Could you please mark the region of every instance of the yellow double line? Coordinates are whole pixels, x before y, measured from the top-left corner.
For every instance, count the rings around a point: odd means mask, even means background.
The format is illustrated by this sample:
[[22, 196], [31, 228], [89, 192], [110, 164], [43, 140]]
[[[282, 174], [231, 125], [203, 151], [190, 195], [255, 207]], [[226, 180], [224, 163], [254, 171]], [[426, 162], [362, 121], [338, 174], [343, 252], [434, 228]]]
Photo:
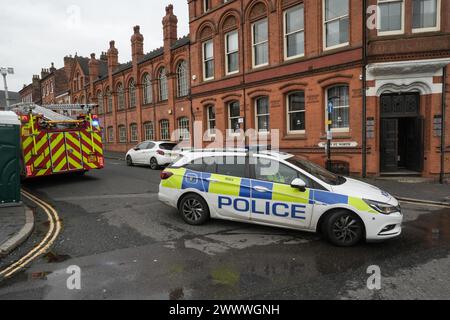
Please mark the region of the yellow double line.
[[53, 244], [57, 238], [62, 228], [59, 216], [55, 209], [50, 205], [29, 193], [25, 191], [22, 191], [23, 196], [35, 203], [44, 210], [48, 217], [49, 225], [49, 229], [44, 239], [36, 246], [29, 252], [19, 260], [15, 262], [0, 272], [0, 276], [4, 278], [8, 278], [12, 276], [21, 270], [29, 265], [29, 264], [40, 256], [46, 253]]

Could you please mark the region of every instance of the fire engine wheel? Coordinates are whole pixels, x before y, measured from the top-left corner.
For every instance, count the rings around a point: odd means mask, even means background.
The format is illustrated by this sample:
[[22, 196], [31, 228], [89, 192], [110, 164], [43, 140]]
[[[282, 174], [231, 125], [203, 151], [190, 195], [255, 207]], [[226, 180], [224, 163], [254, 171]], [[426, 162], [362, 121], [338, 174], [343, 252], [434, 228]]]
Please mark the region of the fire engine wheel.
[[150, 161], [150, 168], [153, 170], [157, 170], [159, 169], [159, 165], [157, 160], [156, 158], [152, 158]]
[[133, 166], [133, 162], [131, 156], [127, 156], [126, 161], [127, 166]]

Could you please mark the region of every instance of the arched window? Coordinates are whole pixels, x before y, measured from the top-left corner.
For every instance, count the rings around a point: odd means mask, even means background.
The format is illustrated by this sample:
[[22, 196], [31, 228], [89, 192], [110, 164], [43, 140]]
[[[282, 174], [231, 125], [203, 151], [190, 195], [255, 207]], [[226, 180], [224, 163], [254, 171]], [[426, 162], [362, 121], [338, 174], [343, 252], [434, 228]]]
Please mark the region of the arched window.
[[177, 69], [177, 96], [179, 97], [183, 97], [188, 95], [188, 82], [187, 65], [186, 61], [182, 61], [178, 64]]
[[137, 142], [138, 140], [138, 129], [137, 124], [131, 124], [130, 127], [130, 138], [131, 142]]
[[239, 122], [240, 118], [240, 103], [237, 101], [233, 101], [228, 104], [228, 126], [230, 133], [234, 134], [239, 132], [241, 127]]
[[215, 136], [216, 132], [216, 113], [215, 106], [213, 105], [209, 105], [206, 107], [207, 117], [207, 124], [208, 132], [209, 136]]
[[122, 84], [119, 84], [117, 87], [117, 92], [118, 98], [117, 109], [120, 110], [124, 110], [125, 106], [125, 98], [124, 89]]
[[106, 89], [107, 105], [107, 112], [110, 113], [112, 112], [113, 108], [113, 100], [111, 92], [109, 88]]
[[255, 112], [256, 128], [257, 132], [262, 133], [268, 133], [270, 129], [270, 117], [269, 102], [269, 98], [267, 97], [260, 97], [255, 100]]
[[129, 108], [135, 108], [136, 106], [136, 90], [135, 83], [134, 79], [131, 79], [129, 83]]
[[98, 91], [97, 96], [98, 110], [98, 114], [103, 114], [104, 112], [104, 104], [103, 95], [101, 91]]
[[168, 86], [167, 79], [166, 70], [163, 66], [158, 73], [159, 83], [159, 99], [160, 101], [164, 101], [168, 99]]
[[153, 97], [152, 90], [152, 86], [151, 77], [149, 74], [145, 74], [143, 77], [143, 98], [144, 104], [148, 104], [152, 103]]
[[153, 122], [147, 122], [143, 124], [144, 130], [144, 140], [154, 140], [154, 129]]
[[187, 117], [183, 117], [178, 119], [178, 128], [179, 140], [181, 141], [190, 139], [189, 124], [189, 120]]
[[114, 141], [114, 128], [111, 126], [107, 128], [107, 135], [108, 141], [109, 143], [113, 143]]
[[119, 142], [122, 143], [126, 143], [127, 141], [127, 131], [125, 126], [124, 125], [120, 125], [118, 126], [119, 136]]
[[326, 108], [326, 116], [328, 121], [328, 112], [329, 104], [332, 103], [333, 105], [333, 109], [331, 115], [332, 125], [332, 129], [336, 131], [347, 131], [349, 128], [349, 85], [339, 85], [327, 89], [327, 96], [325, 110]]
[[163, 140], [170, 140], [169, 124], [169, 120], [168, 120], [165, 119], [160, 121], [160, 139]]
[[81, 104], [86, 104], [86, 97], [84, 96], [82, 96], [80, 100], [81, 102]]
[[305, 103], [305, 93], [302, 91], [296, 91], [298, 92], [293, 92], [287, 95], [287, 129], [288, 133], [304, 133], [306, 129]]

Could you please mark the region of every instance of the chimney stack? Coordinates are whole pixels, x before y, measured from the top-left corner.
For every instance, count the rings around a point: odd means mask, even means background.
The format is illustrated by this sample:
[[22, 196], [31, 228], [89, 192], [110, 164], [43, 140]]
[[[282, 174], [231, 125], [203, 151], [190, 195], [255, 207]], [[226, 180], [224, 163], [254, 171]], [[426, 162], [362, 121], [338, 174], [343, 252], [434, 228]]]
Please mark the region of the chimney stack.
[[52, 73], [56, 71], [56, 69], [53, 62], [51, 64], [50, 72]]
[[75, 64], [75, 60], [71, 55], [69, 56], [64, 57], [64, 69], [68, 80], [71, 81], [72, 73], [73, 69], [74, 71]]
[[135, 26], [134, 29], [134, 33], [131, 38], [132, 50], [132, 58], [133, 62], [137, 62], [143, 57], [144, 53], [144, 38], [142, 34], [140, 32], [140, 26]]
[[100, 69], [99, 71], [99, 64], [100, 64], [98, 60], [96, 60], [95, 53], [92, 53], [88, 64], [89, 70], [89, 75], [91, 84], [99, 78]]
[[173, 10], [173, 6], [171, 3], [170, 5], [166, 7], [166, 14], [162, 21], [163, 26], [164, 42], [164, 47], [166, 52], [170, 52], [170, 49], [177, 39], [177, 26], [178, 20], [176, 16], [174, 15]]
[[107, 53], [108, 64], [108, 68], [111, 72], [119, 65], [118, 60], [118, 51], [115, 47], [115, 41], [113, 40], [111, 41], [110, 42], [110, 47]]

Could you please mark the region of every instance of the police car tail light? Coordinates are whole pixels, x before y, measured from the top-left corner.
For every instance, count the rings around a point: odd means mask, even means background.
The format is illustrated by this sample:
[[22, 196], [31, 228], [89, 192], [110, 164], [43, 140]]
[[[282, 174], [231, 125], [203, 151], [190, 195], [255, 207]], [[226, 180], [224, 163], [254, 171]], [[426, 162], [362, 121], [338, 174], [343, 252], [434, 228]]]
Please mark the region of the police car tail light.
[[163, 171], [161, 174], [161, 180], [166, 180], [173, 176], [173, 174], [174, 173], [170, 172]]
[[161, 150], [158, 150], [157, 153], [158, 155], [165, 156], [165, 152]]

